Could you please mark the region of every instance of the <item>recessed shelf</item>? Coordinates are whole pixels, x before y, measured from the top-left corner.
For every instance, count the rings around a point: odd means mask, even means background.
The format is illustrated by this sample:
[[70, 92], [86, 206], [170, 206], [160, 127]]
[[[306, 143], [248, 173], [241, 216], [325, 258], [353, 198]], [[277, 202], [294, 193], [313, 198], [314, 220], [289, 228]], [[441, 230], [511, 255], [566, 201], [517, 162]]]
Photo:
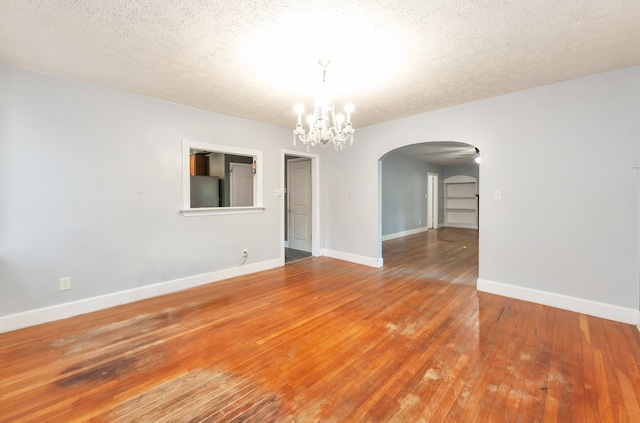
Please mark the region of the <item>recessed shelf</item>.
[[445, 226], [464, 228], [472, 228], [477, 229], [477, 182], [475, 178], [463, 175], [458, 175], [445, 179], [444, 183], [445, 187]]

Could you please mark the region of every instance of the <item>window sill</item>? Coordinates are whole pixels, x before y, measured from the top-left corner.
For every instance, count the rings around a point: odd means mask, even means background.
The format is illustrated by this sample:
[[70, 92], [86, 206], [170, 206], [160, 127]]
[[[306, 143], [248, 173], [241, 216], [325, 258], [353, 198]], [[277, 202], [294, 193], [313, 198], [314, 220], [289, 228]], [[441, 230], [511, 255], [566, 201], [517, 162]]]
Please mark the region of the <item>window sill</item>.
[[183, 209], [182, 212], [184, 216], [197, 216], [220, 215], [240, 214], [261, 213], [267, 208], [263, 206], [256, 206], [254, 207], [213, 207], [195, 208]]

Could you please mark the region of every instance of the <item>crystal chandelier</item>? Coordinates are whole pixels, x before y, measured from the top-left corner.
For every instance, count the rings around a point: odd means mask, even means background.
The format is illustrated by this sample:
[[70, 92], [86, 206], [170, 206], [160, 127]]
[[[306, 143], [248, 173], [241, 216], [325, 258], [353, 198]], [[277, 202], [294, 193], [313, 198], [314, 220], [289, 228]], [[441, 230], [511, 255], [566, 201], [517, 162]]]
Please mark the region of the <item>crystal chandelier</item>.
[[308, 116], [307, 121], [310, 127], [307, 134], [302, 125], [302, 114], [304, 110], [301, 104], [295, 108], [298, 118], [297, 124], [293, 134], [293, 144], [296, 145], [296, 141], [299, 140], [306, 146], [309, 152], [309, 146], [314, 146], [319, 145], [325, 147], [333, 145], [337, 151], [343, 150], [348, 139], [350, 145], [353, 144], [353, 134], [355, 131], [351, 123], [351, 114], [354, 110], [354, 106], [350, 104], [345, 105], [346, 119], [346, 123], [343, 115], [335, 115], [334, 106], [329, 88], [326, 83], [326, 70], [330, 63], [330, 60], [319, 60], [319, 64], [322, 69], [322, 83], [315, 101], [314, 108], [314, 114]]

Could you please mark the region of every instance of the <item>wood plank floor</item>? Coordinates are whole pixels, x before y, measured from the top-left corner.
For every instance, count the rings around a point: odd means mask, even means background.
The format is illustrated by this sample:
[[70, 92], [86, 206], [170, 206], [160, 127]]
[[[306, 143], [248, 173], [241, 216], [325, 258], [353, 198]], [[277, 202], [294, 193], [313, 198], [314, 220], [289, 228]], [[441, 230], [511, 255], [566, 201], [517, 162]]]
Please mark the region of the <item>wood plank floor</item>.
[[383, 249], [385, 268], [375, 269], [327, 258], [308, 258], [282, 267], [173, 294], [0, 335], [0, 422], [201, 422], [441, 422], [504, 421], [527, 422], [640, 422], [640, 335], [635, 327], [533, 304], [477, 292], [477, 231], [460, 229], [441, 229], [385, 242]]

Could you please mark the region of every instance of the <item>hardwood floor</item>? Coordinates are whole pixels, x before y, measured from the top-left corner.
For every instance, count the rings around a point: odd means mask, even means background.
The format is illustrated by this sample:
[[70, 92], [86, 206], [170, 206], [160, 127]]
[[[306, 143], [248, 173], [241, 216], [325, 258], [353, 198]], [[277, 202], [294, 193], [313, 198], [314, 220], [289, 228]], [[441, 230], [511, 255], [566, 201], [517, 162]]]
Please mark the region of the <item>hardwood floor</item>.
[[441, 229], [384, 243], [385, 268], [376, 269], [322, 257], [301, 260], [282, 267], [173, 294], [0, 335], [0, 422], [94, 421], [153, 422], [316, 422], [516, 421], [521, 422], [640, 422], [640, 335], [636, 327], [475, 291], [477, 272], [477, 232], [470, 230]]
[[475, 287], [478, 276], [478, 231], [469, 229], [442, 228], [409, 236], [394, 239], [383, 242], [383, 251], [384, 267], [386, 271], [404, 274], [410, 274], [417, 277], [440, 281], [467, 285]]

